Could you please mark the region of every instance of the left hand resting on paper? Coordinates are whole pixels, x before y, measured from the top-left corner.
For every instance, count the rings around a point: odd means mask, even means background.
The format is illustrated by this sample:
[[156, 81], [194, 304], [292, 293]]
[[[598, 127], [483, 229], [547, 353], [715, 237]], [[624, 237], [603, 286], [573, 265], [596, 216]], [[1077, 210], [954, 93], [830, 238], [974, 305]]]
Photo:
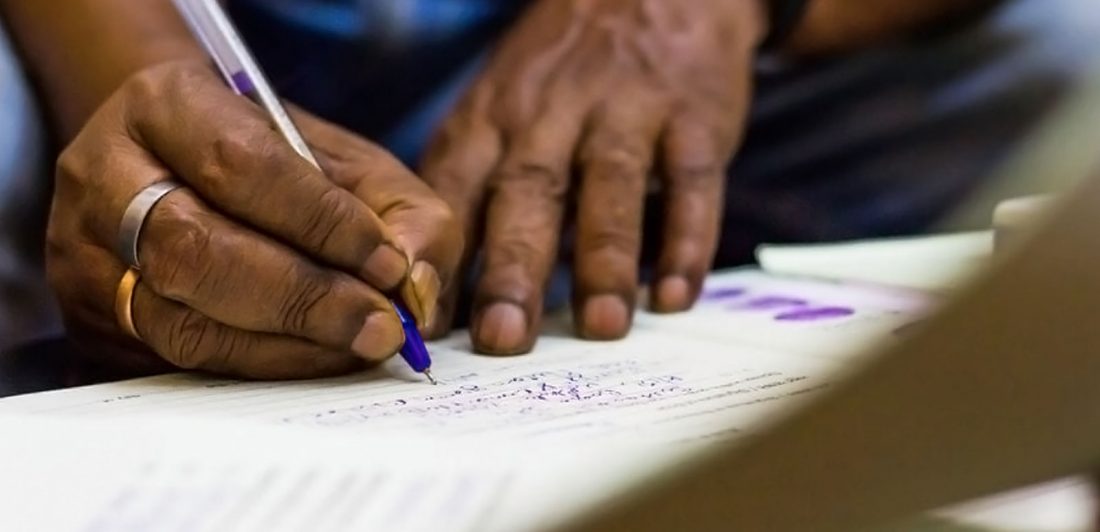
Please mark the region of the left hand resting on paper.
[[[559, 237], [565, 223], [575, 225], [574, 298], [578, 334], [589, 339], [616, 339], [626, 334], [631, 324], [637, 286], [644, 197], [650, 174], [659, 177], [663, 185], [664, 225], [652, 306], [659, 311], [680, 311], [691, 307], [712, 262], [719, 230], [726, 167], [738, 145], [750, 101], [752, 59], [766, 32], [766, 11], [761, 0], [541, 0], [514, 28], [477, 82], [442, 127], [424, 163], [423, 176], [451, 206], [474, 244], [481, 242], [484, 260], [473, 303], [472, 336], [477, 350], [494, 354], [517, 354], [532, 349], [540, 322], [544, 289], [558, 255]], [[577, 198], [575, 220], [563, 220], [573, 198]], [[453, 293], [441, 313], [440, 325], [445, 326], [448, 302], [453, 313]]]

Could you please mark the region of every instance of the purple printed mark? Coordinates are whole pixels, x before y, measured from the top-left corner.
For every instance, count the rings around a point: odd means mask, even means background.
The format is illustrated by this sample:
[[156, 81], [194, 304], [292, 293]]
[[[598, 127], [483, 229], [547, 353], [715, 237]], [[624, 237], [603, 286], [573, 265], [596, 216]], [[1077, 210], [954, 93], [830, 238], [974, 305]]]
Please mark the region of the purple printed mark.
[[751, 300], [743, 304], [729, 307], [733, 310], [770, 311], [794, 307], [804, 307], [808, 305], [808, 301], [802, 299], [783, 296], [763, 296]]
[[812, 308], [800, 309], [780, 314], [775, 317], [775, 321], [802, 322], [810, 322], [843, 318], [851, 316], [855, 314], [855, 310], [850, 308], [840, 307], [820, 307]]
[[812, 302], [803, 298], [779, 294], [755, 295], [745, 288], [731, 287], [723, 287], [705, 291], [701, 298], [704, 302], [719, 303], [725, 311], [734, 312], [760, 313], [769, 315], [777, 322], [814, 322], [840, 319], [853, 316], [857, 312], [852, 308], [837, 306], [825, 306], [818, 302]]
[[742, 296], [746, 293], [745, 289], [733, 287], [724, 287], [726, 288], [721, 288], [705, 291], [701, 299], [704, 301], [720, 301], [724, 300], [735, 299]]
[[232, 77], [233, 88], [238, 91], [242, 95], [250, 95], [255, 91], [255, 87], [252, 81], [245, 71], [240, 71], [233, 74]]

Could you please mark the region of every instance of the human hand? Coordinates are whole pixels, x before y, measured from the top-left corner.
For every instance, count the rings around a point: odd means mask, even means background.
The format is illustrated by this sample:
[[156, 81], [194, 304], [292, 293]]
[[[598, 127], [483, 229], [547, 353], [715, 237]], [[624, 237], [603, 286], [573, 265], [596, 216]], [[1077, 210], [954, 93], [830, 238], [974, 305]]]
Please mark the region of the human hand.
[[[97, 111], [59, 160], [47, 250], [48, 272], [72, 335], [91, 351], [130, 368], [147, 371], [173, 366], [255, 378], [310, 378], [344, 373], [391, 356], [404, 342], [403, 330], [386, 294], [400, 292], [422, 325], [432, 321], [440, 290], [447, 285], [461, 256], [462, 242], [448, 207], [393, 157], [368, 142], [302, 112], [295, 119], [325, 169], [324, 174], [294, 152], [258, 106], [232, 93], [207, 65], [181, 61], [153, 67], [132, 77]], [[144, 344], [123, 335], [113, 309], [114, 294], [127, 267], [114, 251], [121, 218], [132, 198], [149, 185], [172, 178], [185, 185], [160, 201], [147, 218], [140, 240], [141, 279], [132, 301], [135, 327]]]
[[[494, 354], [514, 354], [531, 350], [538, 332], [545, 286], [556, 260], [566, 204], [576, 195], [576, 235], [573, 295], [578, 334], [589, 339], [617, 339], [629, 331], [636, 298], [644, 200], [649, 174], [658, 174], [663, 181], [664, 228], [652, 299], [652, 309], [664, 312], [686, 310], [695, 302], [714, 256], [721, 218], [726, 167], [740, 139], [750, 100], [752, 58], [765, 33], [766, 15], [760, 0], [544, 0], [536, 4], [505, 40], [485, 72], [443, 125], [424, 162], [423, 176], [451, 206], [472, 244], [482, 224], [484, 261], [473, 302], [472, 335], [476, 350]], [[438, 326], [446, 326], [454, 309], [454, 293], [445, 298]], [[575, 167], [579, 175], [575, 191], [570, 180]]]

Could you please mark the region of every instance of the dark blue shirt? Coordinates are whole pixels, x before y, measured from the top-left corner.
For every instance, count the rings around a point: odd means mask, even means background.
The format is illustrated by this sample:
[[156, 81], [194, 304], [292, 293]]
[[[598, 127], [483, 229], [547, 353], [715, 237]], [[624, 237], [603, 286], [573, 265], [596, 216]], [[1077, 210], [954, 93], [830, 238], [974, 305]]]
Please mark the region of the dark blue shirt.
[[229, 0], [230, 9], [242, 32], [282, 96], [324, 117], [359, 132], [393, 150], [407, 162], [415, 162], [432, 130], [474, 72], [479, 59], [522, 10], [528, 0]]

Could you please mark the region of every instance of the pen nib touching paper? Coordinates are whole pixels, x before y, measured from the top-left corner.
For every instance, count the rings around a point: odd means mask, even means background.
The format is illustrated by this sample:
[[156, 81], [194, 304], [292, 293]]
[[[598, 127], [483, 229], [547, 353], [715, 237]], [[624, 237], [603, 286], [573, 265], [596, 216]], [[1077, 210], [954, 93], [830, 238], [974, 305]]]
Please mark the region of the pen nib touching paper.
[[440, 383], [434, 376], [429, 369], [425, 369], [423, 372], [424, 375], [429, 381], [432, 385], [439, 385]]

